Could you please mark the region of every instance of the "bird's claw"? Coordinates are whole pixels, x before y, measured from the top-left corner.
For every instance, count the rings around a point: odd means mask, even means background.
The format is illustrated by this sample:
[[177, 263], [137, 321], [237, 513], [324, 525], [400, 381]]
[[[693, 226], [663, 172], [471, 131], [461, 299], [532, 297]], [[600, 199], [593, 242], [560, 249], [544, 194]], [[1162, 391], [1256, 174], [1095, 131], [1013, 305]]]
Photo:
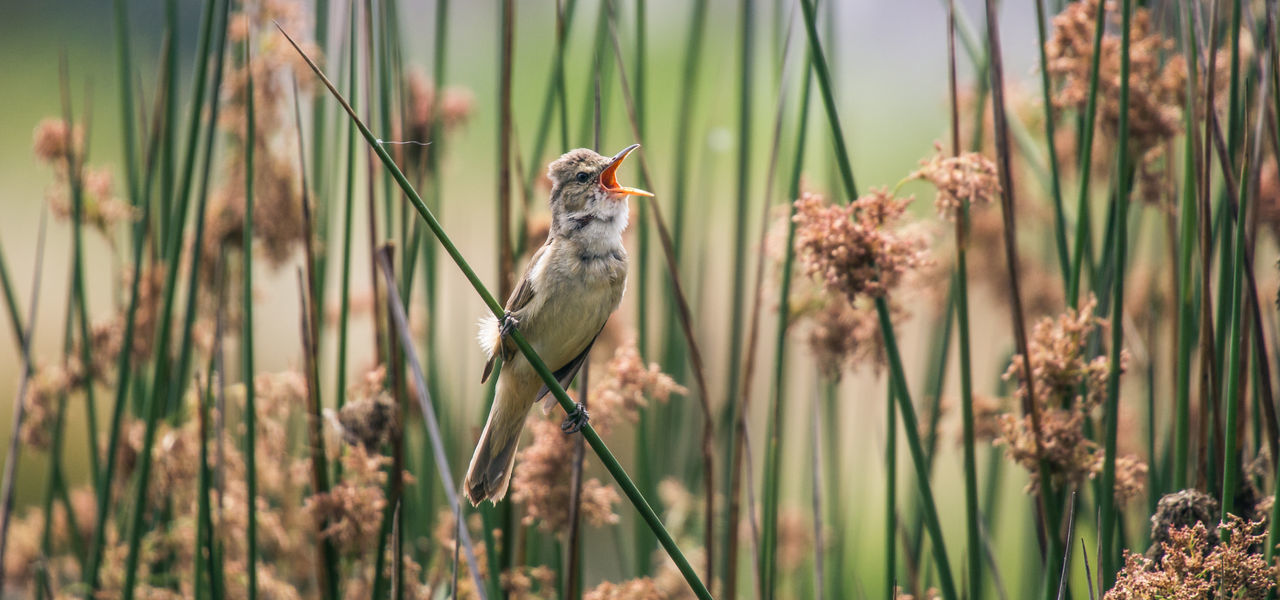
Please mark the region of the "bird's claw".
[[508, 312], [501, 319], [499, 332], [502, 338], [507, 338], [516, 328], [519, 324], [519, 321], [512, 313]]
[[581, 402], [576, 402], [572, 411], [568, 412], [560, 427], [563, 432], [567, 434], [577, 433], [585, 425], [589, 422], [589, 414], [587, 410]]

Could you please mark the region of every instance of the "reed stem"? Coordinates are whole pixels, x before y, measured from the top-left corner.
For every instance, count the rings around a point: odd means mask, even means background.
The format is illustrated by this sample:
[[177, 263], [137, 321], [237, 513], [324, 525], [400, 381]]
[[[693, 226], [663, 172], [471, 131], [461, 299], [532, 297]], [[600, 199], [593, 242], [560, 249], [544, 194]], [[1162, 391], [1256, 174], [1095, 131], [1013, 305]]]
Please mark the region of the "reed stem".
[[[1109, 588], [1115, 577], [1117, 560], [1114, 543], [1117, 520], [1117, 510], [1114, 491], [1119, 409], [1121, 355], [1123, 342], [1124, 283], [1128, 244], [1128, 194], [1123, 182], [1119, 182], [1115, 208], [1117, 221], [1114, 233], [1115, 252], [1113, 265], [1114, 289], [1112, 301], [1111, 342], [1107, 394], [1103, 412], [1105, 424], [1104, 457], [1100, 503], [1100, 538], [1102, 567], [1099, 577], [1104, 583], [1104, 588]], [[1130, 73], [1131, 63], [1130, 53], [1132, 0], [1120, 0], [1122, 9], [1120, 57], [1120, 85], [1118, 139], [1127, 139], [1129, 130]], [[1117, 144], [1117, 173], [1124, 174], [1128, 168], [1128, 144]]]
[[243, 261], [242, 300], [243, 321], [241, 357], [245, 399], [244, 414], [245, 425], [244, 448], [247, 503], [246, 549], [247, 591], [249, 600], [256, 600], [258, 593], [257, 559], [258, 555], [257, 538], [256, 414], [253, 319], [253, 264], [252, 260], [254, 200], [255, 112], [254, 86], [250, 37], [245, 37], [245, 68], [247, 75], [246, 95], [245, 186], [244, 224], [242, 242]]

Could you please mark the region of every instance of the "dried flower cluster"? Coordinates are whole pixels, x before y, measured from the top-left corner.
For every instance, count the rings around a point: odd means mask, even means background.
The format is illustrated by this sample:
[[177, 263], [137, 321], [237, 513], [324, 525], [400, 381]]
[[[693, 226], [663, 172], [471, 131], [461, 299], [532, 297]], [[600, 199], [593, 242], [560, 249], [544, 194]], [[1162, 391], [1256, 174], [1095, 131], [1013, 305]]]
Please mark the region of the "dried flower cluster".
[[68, 157], [77, 158], [83, 154], [84, 138], [83, 128], [77, 124], [70, 133], [67, 122], [61, 118], [49, 117], [38, 122], [33, 134], [33, 150], [38, 160], [52, 165], [65, 164]]
[[386, 479], [384, 468], [390, 463], [390, 458], [379, 454], [371, 454], [362, 444], [352, 444], [341, 457], [343, 478], [326, 493], [314, 494], [306, 499], [304, 509], [316, 523], [328, 523], [321, 535], [333, 541], [336, 548], [344, 554], [358, 554], [375, 545], [387, 501], [383, 491]]
[[1169, 530], [1168, 541], [1163, 542], [1163, 557], [1159, 562], [1126, 551], [1125, 566], [1118, 575], [1114, 586], [1104, 596], [1104, 600], [1134, 600], [1156, 598], [1179, 600], [1212, 600], [1222, 591], [1229, 591], [1231, 598], [1262, 600], [1275, 585], [1275, 577], [1261, 550], [1267, 536], [1264, 524], [1257, 522], [1246, 522], [1233, 515], [1217, 528], [1222, 541], [1217, 543], [1202, 522]]
[[[822, 290], [811, 290], [792, 302], [796, 321], [809, 323], [807, 342], [822, 377], [839, 381], [844, 369], [870, 365], [877, 374], [888, 362], [875, 306], [865, 298], [853, 303], [844, 297], [830, 294]], [[907, 319], [909, 312], [897, 301], [890, 297], [889, 303], [892, 322], [896, 324]]]
[[[1094, 315], [1097, 300], [1090, 297], [1079, 310], [1069, 309], [1056, 319], [1046, 318], [1037, 324], [1029, 344], [1030, 358], [1035, 398], [1030, 399], [1038, 409], [1040, 425], [1038, 434], [1044, 459], [1054, 480], [1059, 483], [1080, 483], [1100, 473], [1104, 458], [1097, 445], [1085, 433], [1085, 422], [1105, 399], [1110, 362], [1106, 356], [1088, 358], [1087, 345], [1092, 334], [1105, 330], [1107, 323]], [[995, 443], [1006, 445], [1009, 457], [1031, 471], [1037, 471], [1040, 457], [1030, 415], [1005, 414], [1000, 421], [1001, 432]], [[1133, 457], [1119, 457], [1117, 461], [1115, 496], [1122, 503], [1140, 493], [1147, 466]], [[1023, 374], [1021, 355], [1015, 355], [1004, 378], [1017, 381], [1016, 397], [1025, 402], [1028, 390]], [[1121, 371], [1125, 368], [1128, 353], [1121, 352]], [[1038, 484], [1033, 477], [1032, 490]]]
[[[568, 532], [574, 438], [561, 432], [558, 421], [535, 417], [528, 423], [534, 440], [528, 447], [520, 451], [513, 477], [513, 500], [525, 506], [524, 524], [528, 525], [536, 522], [542, 530], [560, 533]], [[596, 478], [588, 478], [582, 482], [580, 509], [587, 521], [596, 526], [616, 523], [619, 519], [612, 506], [622, 499], [616, 491]]]
[[448, 87], [440, 94], [433, 81], [417, 69], [409, 71], [406, 77], [408, 99], [407, 128], [404, 139], [431, 143], [427, 146], [412, 144], [405, 146], [407, 162], [411, 169], [428, 167], [427, 153], [440, 150], [434, 146], [440, 141], [432, 138], [437, 117], [441, 131], [447, 132], [465, 124], [474, 110], [475, 102], [473, 92], [463, 87]]
[[1159, 499], [1155, 514], [1151, 516], [1151, 537], [1152, 543], [1147, 552], [1147, 558], [1159, 563], [1164, 555], [1164, 544], [1171, 542], [1170, 532], [1200, 524], [1207, 528], [1208, 537], [1211, 545], [1217, 544], [1218, 538], [1217, 530], [1219, 510], [1219, 504], [1213, 497], [1199, 490], [1187, 489], [1165, 495]]
[[362, 381], [358, 382], [348, 390], [347, 401], [336, 416], [336, 421], [345, 441], [350, 444], [361, 445], [369, 452], [375, 452], [385, 443], [389, 442], [393, 433], [399, 428], [399, 409], [391, 395], [385, 388], [386, 371], [385, 366], [378, 366], [366, 373]]
[[[165, 269], [157, 264], [143, 271], [139, 281], [133, 335], [130, 345], [131, 363], [135, 365], [144, 363], [151, 356], [165, 275]], [[124, 336], [128, 320], [128, 306], [117, 310], [112, 316], [93, 325], [90, 344], [93, 376], [103, 378], [115, 368], [124, 344]], [[129, 272], [122, 283], [126, 296], [130, 293], [135, 273]]]
[[[1161, 36], [1148, 9], [1139, 7], [1134, 10], [1130, 25], [1129, 121], [1128, 142], [1138, 161], [1140, 186], [1143, 198], [1166, 205], [1173, 189], [1162, 175], [1167, 156], [1164, 145], [1181, 131], [1183, 102], [1187, 73], [1184, 57], [1172, 52], [1174, 42]], [[1088, 102], [1096, 18], [1103, 0], [1085, 0], [1071, 3], [1053, 19], [1054, 30], [1045, 47], [1049, 72], [1058, 85], [1052, 104], [1058, 109], [1068, 108], [1083, 112]], [[1121, 76], [1121, 15], [1115, 2], [1107, 2], [1107, 28], [1103, 34], [1100, 51], [1098, 82], [1098, 118], [1105, 136], [1104, 143], [1114, 146], [1119, 125]], [[1109, 160], [1112, 153], [1095, 148], [1094, 159]], [[1074, 149], [1068, 149], [1063, 158], [1076, 156]]]
[[501, 572], [500, 581], [505, 597], [515, 600], [550, 600], [557, 597], [556, 590], [556, 572], [546, 566], [516, 566]]
[[828, 291], [843, 295], [852, 302], [861, 297], [882, 297], [900, 281], [904, 274], [926, 263], [924, 235], [896, 227], [911, 199], [898, 199], [886, 188], [877, 188], [846, 206], [831, 205], [820, 195], [806, 192], [796, 202], [794, 219], [797, 225], [795, 241], [796, 254], [806, 273], [821, 280]]
[[593, 423], [602, 434], [606, 434], [615, 426], [624, 422], [634, 422], [638, 420], [640, 410], [648, 405], [648, 399], [654, 399], [665, 403], [672, 394], [683, 395], [689, 393], [686, 388], [678, 384], [668, 375], [662, 372], [656, 363], [645, 363], [634, 343], [630, 342], [618, 347], [605, 367], [605, 376], [592, 386], [590, 399], [592, 407]]
[[941, 216], [949, 220], [955, 220], [964, 202], [984, 204], [997, 201], [1001, 191], [996, 164], [980, 153], [968, 152], [955, 156], [945, 155], [940, 146], [935, 145], [936, 153], [933, 157], [921, 161], [921, 168], [909, 175], [909, 179], [923, 179], [931, 183], [937, 190], [935, 206]]
[[639, 578], [616, 584], [606, 581], [601, 583], [594, 588], [584, 593], [583, 600], [662, 600], [667, 597], [660, 594], [652, 579], [646, 578]]
[[1277, 158], [1277, 153], [1263, 159], [1260, 173], [1257, 196], [1258, 202], [1258, 211], [1257, 216], [1259, 223], [1265, 225], [1276, 239], [1280, 239], [1280, 162]]
[[[78, 185], [82, 200], [80, 222], [97, 230], [110, 242], [114, 241], [113, 234], [115, 224], [132, 221], [134, 214], [132, 206], [114, 193], [114, 176], [109, 168], [84, 165], [84, 133], [79, 124], [70, 129], [65, 120], [57, 118], [45, 118], [38, 123], [33, 133], [33, 151], [37, 159], [51, 167], [55, 176], [54, 185], [47, 191], [47, 199], [52, 213], [64, 221], [74, 217], [73, 194], [72, 185]], [[76, 169], [74, 179], [68, 167]]]
[[[298, 80], [303, 92], [309, 92], [313, 78], [307, 65], [277, 30], [275, 23], [296, 35], [313, 30], [306, 7], [299, 0], [268, 0], [258, 10], [233, 13], [228, 28], [228, 43], [237, 48], [250, 41], [252, 61], [227, 62], [219, 126], [231, 139], [226, 145], [227, 163], [221, 185], [213, 190], [205, 220], [205, 233], [201, 273], [210, 281], [214, 281], [220, 253], [224, 246], [237, 247], [242, 244], [245, 210], [245, 150], [248, 132], [247, 95], [251, 75], [254, 94], [254, 196], [254, 235], [270, 265], [280, 266], [305, 236], [296, 148], [291, 80]], [[319, 47], [308, 39], [298, 39], [300, 46], [312, 59], [321, 60]]]
[[24, 415], [18, 438], [26, 447], [41, 450], [49, 448], [52, 438], [52, 429], [57, 416], [59, 400], [82, 383], [82, 376], [79, 370], [62, 364], [51, 363], [37, 366], [31, 373], [25, 398]]

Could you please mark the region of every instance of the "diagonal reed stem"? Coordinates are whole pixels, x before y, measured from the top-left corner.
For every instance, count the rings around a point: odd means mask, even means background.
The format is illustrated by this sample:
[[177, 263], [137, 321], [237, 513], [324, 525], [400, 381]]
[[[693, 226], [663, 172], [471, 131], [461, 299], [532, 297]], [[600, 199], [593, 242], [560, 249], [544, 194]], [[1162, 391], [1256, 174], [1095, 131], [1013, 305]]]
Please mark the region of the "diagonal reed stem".
[[[504, 314], [502, 307], [480, 279], [400, 169], [332, 83], [312, 60], [302, 51], [288, 34], [277, 23], [277, 27], [344, 109], [372, 149], [392, 175], [434, 235], [493, 314], [500, 319]], [[651, 528], [698, 598], [709, 599], [711, 596], [657, 515], [589, 422], [580, 430], [598, 457]], [[511, 331], [511, 339], [543, 380], [566, 413], [573, 410], [573, 402], [548, 368], [518, 329]]]

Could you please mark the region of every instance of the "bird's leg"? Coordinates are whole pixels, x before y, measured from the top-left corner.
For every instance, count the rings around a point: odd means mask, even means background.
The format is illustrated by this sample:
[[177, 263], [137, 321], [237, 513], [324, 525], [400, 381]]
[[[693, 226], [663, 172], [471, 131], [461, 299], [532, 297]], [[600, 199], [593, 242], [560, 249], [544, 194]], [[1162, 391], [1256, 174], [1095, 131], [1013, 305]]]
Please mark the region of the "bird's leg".
[[502, 339], [506, 340], [519, 324], [519, 319], [511, 312], [506, 312], [500, 322], [499, 332]]
[[584, 405], [580, 402], [576, 402], [573, 410], [568, 412], [561, 425], [561, 430], [567, 434], [572, 434], [581, 430], [581, 428], [589, 422], [589, 414]]

